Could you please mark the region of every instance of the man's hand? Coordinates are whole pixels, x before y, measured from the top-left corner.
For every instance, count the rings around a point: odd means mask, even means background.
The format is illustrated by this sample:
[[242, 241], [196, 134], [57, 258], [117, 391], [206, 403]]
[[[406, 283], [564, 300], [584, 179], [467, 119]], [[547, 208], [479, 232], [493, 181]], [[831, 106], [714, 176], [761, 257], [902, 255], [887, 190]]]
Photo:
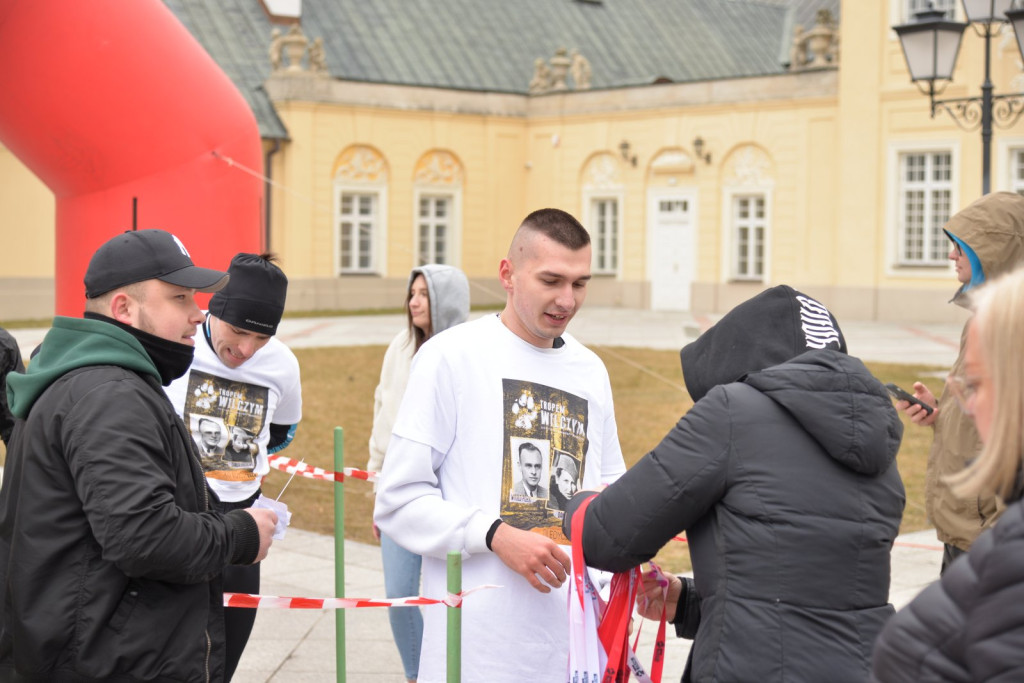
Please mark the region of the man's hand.
[[642, 583], [636, 597], [636, 612], [646, 619], [660, 621], [663, 608], [665, 610], [666, 620], [670, 623], [674, 621], [675, 614], [682, 588], [682, 581], [679, 577], [669, 574], [662, 574], [669, 582], [667, 596], [665, 592], [665, 588], [652, 570], [643, 574]]
[[266, 508], [246, 508], [244, 511], [250, 514], [256, 522], [259, 530], [259, 535], [260, 541], [258, 554], [253, 564], [257, 563], [263, 560], [267, 555], [271, 546], [278, 518], [277, 514], [273, 510]]
[[554, 541], [541, 535], [515, 528], [508, 524], [499, 524], [491, 541], [492, 551], [511, 569], [522, 576], [537, 590], [543, 593], [551, 592], [549, 586], [557, 588], [563, 584], [570, 570], [571, 564], [570, 558]]
[[379, 527], [374, 523], [372, 523], [372, 532], [375, 539], [380, 543], [381, 537]]
[[915, 424], [922, 426], [929, 426], [933, 425], [939, 410], [936, 399], [931, 391], [923, 384], [919, 382], [915, 382], [913, 386], [915, 399], [916, 397], [934, 408], [930, 414], [920, 406], [912, 404], [907, 401], [896, 401], [895, 406], [899, 411], [905, 412], [908, 418]]

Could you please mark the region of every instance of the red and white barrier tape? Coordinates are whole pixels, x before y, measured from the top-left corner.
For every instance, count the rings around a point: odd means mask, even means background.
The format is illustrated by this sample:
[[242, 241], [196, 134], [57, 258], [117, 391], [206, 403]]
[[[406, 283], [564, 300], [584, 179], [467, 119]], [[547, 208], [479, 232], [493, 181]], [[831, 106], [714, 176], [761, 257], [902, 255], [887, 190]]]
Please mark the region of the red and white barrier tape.
[[344, 468], [340, 472], [330, 471], [294, 460], [282, 455], [268, 455], [268, 462], [271, 467], [284, 472], [318, 480], [331, 481], [343, 481], [347, 477], [374, 482], [377, 478], [379, 473], [351, 468]]
[[461, 607], [464, 597], [480, 590], [501, 587], [496, 585], [483, 585], [455, 594], [448, 594], [442, 599], [425, 598], [421, 596], [414, 597], [387, 599], [355, 598], [312, 598], [267, 596], [224, 592], [224, 606], [242, 608], [314, 609], [337, 609], [379, 607], [416, 606], [442, 604], [452, 607]]

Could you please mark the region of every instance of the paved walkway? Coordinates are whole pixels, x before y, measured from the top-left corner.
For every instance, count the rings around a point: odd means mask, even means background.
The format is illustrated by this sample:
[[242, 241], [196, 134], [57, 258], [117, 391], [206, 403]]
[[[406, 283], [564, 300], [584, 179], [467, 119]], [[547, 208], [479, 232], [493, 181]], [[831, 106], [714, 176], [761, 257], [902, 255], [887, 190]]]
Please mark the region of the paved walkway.
[[[336, 680], [334, 612], [317, 610], [266, 610], [258, 613], [255, 628], [236, 675], [235, 681], [286, 683], [327, 682]], [[571, 324], [570, 330], [583, 344], [678, 350], [715, 320], [687, 314], [586, 307]], [[913, 325], [847, 322], [842, 324], [851, 354], [869, 361], [930, 364], [949, 368], [956, 356], [961, 325]], [[276, 542], [262, 566], [262, 594], [295, 597], [330, 597], [334, 588], [334, 538], [290, 528], [285, 539]], [[347, 655], [347, 681], [354, 683], [402, 683], [404, 676], [392, 641], [385, 608], [348, 609], [346, 613]], [[282, 321], [278, 337], [293, 347], [369, 344], [386, 344], [405, 323], [402, 315], [325, 318], [289, 318]], [[931, 530], [900, 536], [893, 551], [891, 601], [899, 608], [937, 576], [942, 553]], [[385, 595], [378, 547], [346, 540], [345, 547], [346, 596], [379, 598]], [[689, 641], [672, 639], [666, 649], [665, 681], [676, 680], [685, 662]], [[42, 339], [46, 329], [11, 330], [26, 357]], [[655, 630], [649, 622], [641, 631], [641, 661], [650, 662]]]

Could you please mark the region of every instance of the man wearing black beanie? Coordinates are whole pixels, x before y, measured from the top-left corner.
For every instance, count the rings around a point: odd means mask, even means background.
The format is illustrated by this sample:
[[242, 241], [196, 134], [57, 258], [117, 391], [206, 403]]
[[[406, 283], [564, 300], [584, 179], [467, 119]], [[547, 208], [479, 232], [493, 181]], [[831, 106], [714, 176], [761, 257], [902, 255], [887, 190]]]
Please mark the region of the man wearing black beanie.
[[[213, 295], [190, 370], [166, 388], [167, 395], [197, 442], [201, 443], [201, 423], [212, 421], [223, 426], [219, 446], [201, 459], [209, 485], [219, 499], [214, 505], [223, 512], [251, 507], [261, 495], [260, 482], [269, 473], [268, 455], [279, 452], [291, 443], [301, 415], [301, 385], [298, 361], [288, 347], [275, 337], [285, 307], [287, 279], [271, 254], [238, 253], [230, 262], [228, 284]], [[231, 680], [255, 622], [256, 609], [230, 608], [225, 609], [226, 657], [225, 680]], [[260, 581], [259, 564], [229, 568], [224, 577], [224, 590], [229, 592], [258, 594]]]

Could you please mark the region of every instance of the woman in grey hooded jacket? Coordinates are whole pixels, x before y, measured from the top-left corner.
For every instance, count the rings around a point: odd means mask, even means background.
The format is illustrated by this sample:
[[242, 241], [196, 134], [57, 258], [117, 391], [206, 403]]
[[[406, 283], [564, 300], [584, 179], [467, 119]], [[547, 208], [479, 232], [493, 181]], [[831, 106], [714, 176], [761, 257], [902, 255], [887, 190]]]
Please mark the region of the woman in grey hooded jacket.
[[[369, 446], [368, 470], [379, 472], [383, 464], [395, 419], [408, 381], [412, 358], [422, 345], [436, 334], [468, 319], [470, 301], [468, 280], [462, 271], [452, 266], [431, 264], [413, 269], [410, 275], [406, 304], [408, 327], [396, 335], [387, 349], [382, 365], [380, 381], [374, 396], [374, 419]], [[374, 526], [374, 532], [381, 543], [387, 598], [409, 597], [418, 594], [420, 578], [420, 557], [397, 545]], [[394, 638], [400, 654], [407, 680], [416, 681], [423, 622], [418, 609], [407, 607], [389, 608], [389, 617]]]
[[[687, 532], [694, 579], [671, 578], [667, 612], [679, 636], [695, 639], [683, 681], [801, 681], [860, 682], [868, 677], [872, 642], [894, 609], [888, 602], [891, 548], [901, 520], [905, 494], [895, 461], [903, 429], [884, 387], [859, 360], [848, 355], [837, 321], [822, 304], [782, 284], [739, 305], [681, 352], [685, 383], [696, 404], [650, 453], [594, 499], [585, 511], [582, 543], [587, 566], [621, 572], [652, 558], [673, 536]], [[585, 495], [572, 498], [563, 525], [568, 535], [571, 519]]]

